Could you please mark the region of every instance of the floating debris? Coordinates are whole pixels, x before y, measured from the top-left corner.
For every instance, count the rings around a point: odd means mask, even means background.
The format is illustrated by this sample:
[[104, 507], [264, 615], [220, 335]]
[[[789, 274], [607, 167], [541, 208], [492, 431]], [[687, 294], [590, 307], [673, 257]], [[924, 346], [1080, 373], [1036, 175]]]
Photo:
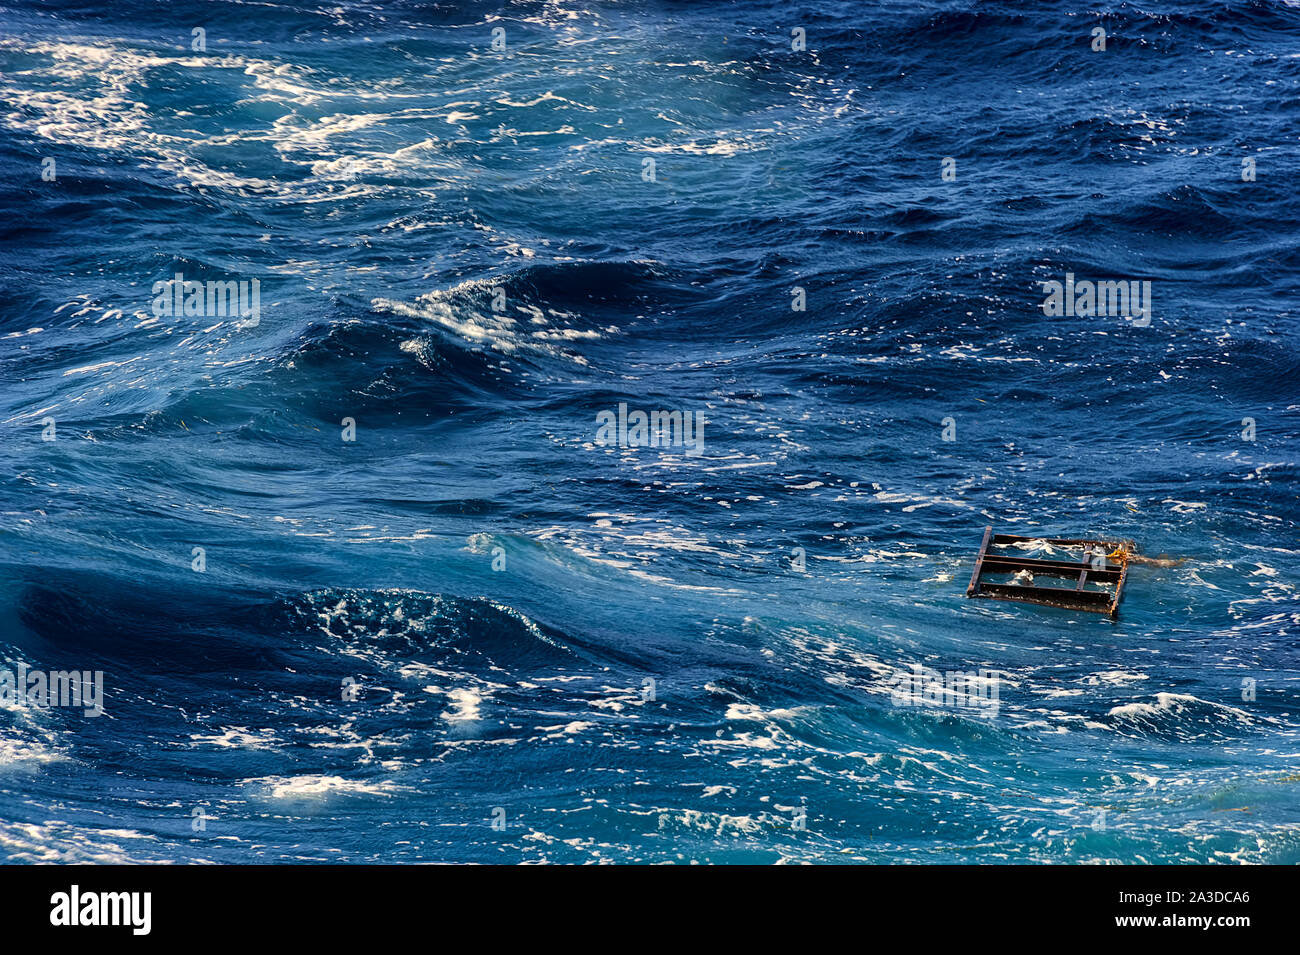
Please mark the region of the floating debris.
[[[1115, 618], [1123, 591], [1130, 556], [1134, 549], [1132, 542], [1082, 538], [1048, 538], [994, 533], [989, 525], [985, 531], [966, 596], [1026, 602], [1062, 608], [1103, 613]], [[1044, 586], [1035, 582], [1035, 576], [1071, 580], [1075, 586]], [[1027, 551], [1054, 555], [1059, 551], [1068, 556], [1077, 556], [1075, 560], [1019, 556]]]

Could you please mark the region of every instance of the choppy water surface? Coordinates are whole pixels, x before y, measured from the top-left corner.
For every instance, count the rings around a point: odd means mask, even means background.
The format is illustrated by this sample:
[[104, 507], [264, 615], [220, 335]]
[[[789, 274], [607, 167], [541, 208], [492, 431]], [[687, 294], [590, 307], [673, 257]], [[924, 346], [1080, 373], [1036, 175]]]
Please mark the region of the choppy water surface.
[[[8, 668], [103, 670], [106, 710], [0, 706], [0, 852], [11, 861], [1300, 862], [1297, 488], [1300, 8], [1284, 2], [1037, 5], [938, 2], [461, 4], [51, 3], [0, 7], [0, 655]], [[1120, 619], [963, 598], [984, 525], [1012, 534], [1123, 536], [1186, 564], [1132, 569]], [[1040, 284], [1071, 275], [1152, 282], [1151, 319], [1046, 315]], [[259, 280], [261, 319], [154, 314], [154, 285], [180, 273], [189, 281]], [[895, 704], [890, 679], [912, 667], [1003, 672], [997, 708]], [[702, 452], [600, 443], [596, 417], [620, 406], [704, 415]]]

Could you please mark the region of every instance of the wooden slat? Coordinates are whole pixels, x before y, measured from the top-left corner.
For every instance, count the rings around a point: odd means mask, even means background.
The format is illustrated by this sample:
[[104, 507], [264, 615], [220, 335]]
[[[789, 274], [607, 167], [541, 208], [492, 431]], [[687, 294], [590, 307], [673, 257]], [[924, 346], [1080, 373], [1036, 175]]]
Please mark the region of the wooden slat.
[[1112, 618], [1117, 615], [1118, 609], [1126, 579], [1128, 564], [1126, 560], [1121, 566], [1121, 570], [1120, 577], [1115, 590], [1114, 597], [1109, 609], [1109, 614]]
[[971, 580], [967, 592], [968, 598], [978, 592], [982, 567], [992, 534], [992, 526], [988, 525], [985, 529], [983, 537], [976, 560]]
[[1109, 593], [1101, 591], [1078, 591], [1062, 588], [1042, 588], [1027, 586], [992, 584], [983, 584], [977, 596], [1032, 603], [1091, 612], [1109, 613], [1113, 604], [1112, 597]]
[[1104, 541], [1094, 538], [1048, 538], [1040, 536], [997, 534], [994, 538], [993, 543], [1009, 543], [1042, 540], [1051, 545], [1072, 546], [1078, 546], [1092, 544], [1102, 544], [1111, 550], [1120, 545], [1116, 542]]

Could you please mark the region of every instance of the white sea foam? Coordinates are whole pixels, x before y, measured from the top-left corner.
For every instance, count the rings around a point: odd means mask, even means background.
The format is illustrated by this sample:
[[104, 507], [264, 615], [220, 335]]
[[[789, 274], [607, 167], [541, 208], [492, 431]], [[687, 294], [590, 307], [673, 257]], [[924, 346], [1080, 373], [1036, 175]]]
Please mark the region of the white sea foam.
[[398, 789], [393, 781], [383, 780], [377, 782], [325, 775], [309, 775], [295, 776], [275, 776], [246, 780], [246, 786], [263, 790], [272, 798], [281, 799], [317, 798], [335, 794], [392, 796]]
[[457, 688], [446, 692], [451, 705], [449, 709], [442, 714], [442, 718], [450, 723], [460, 723], [477, 721], [481, 719], [481, 706], [484, 698], [476, 691], [468, 688]]

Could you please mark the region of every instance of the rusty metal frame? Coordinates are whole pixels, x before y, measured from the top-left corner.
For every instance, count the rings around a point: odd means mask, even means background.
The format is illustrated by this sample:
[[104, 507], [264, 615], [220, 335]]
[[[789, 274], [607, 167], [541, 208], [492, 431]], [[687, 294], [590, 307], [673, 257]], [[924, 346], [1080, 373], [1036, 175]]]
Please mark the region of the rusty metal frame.
[[[987, 598], [1031, 603], [1061, 608], [1108, 614], [1112, 619], [1116, 616], [1126, 580], [1128, 563], [1126, 556], [1132, 549], [1129, 542], [1103, 540], [1098, 538], [1054, 538], [993, 533], [992, 525], [986, 526], [966, 596], [970, 598]], [[1083, 560], [1079, 562], [1005, 556], [990, 553], [990, 546], [1042, 539], [1052, 546], [1084, 546]], [[1016, 573], [1022, 570], [1037, 574], [1076, 580], [1075, 588], [989, 583], [981, 579], [984, 572]], [[1115, 591], [1086, 590], [1085, 586], [1090, 580], [1115, 584]], [[1101, 566], [1093, 566], [1094, 555], [1100, 554]], [[1109, 555], [1117, 551], [1120, 555], [1112, 561]]]

